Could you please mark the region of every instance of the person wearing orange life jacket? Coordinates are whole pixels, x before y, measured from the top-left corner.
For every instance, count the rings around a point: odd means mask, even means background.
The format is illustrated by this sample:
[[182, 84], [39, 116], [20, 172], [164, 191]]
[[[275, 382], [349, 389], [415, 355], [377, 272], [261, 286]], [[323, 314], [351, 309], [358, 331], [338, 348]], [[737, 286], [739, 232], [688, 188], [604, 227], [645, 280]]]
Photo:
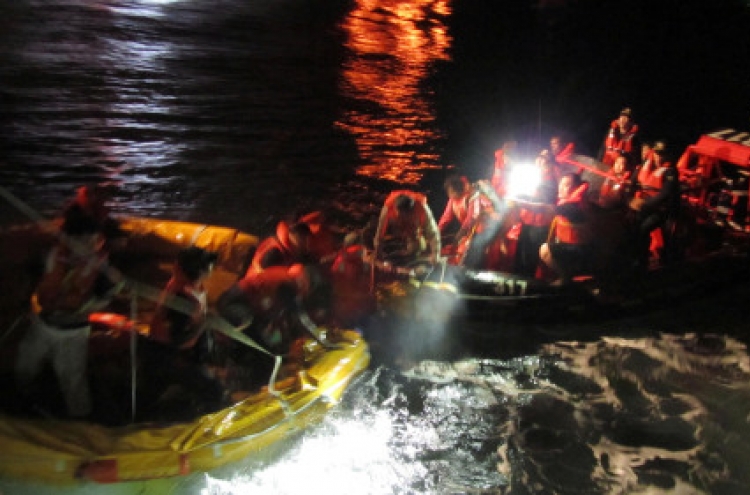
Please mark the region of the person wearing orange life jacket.
[[632, 172], [628, 166], [626, 157], [620, 156], [616, 158], [612, 168], [611, 175], [608, 176], [601, 186], [599, 194], [599, 204], [604, 208], [610, 209], [626, 207], [632, 193]]
[[586, 195], [589, 186], [588, 182], [583, 182], [578, 174], [567, 173], [561, 178], [558, 189], [558, 200], [555, 209], [555, 216], [550, 227], [547, 240], [540, 248], [540, 258], [544, 265], [560, 276], [556, 283], [561, 284], [570, 283], [574, 275], [584, 270], [591, 258], [591, 248], [592, 234], [589, 219], [589, 207]]
[[495, 158], [491, 180], [491, 184], [495, 190], [498, 197], [503, 198], [506, 194], [508, 170], [512, 161], [512, 155], [517, 145], [516, 141], [508, 141], [503, 144], [502, 148], [496, 150], [494, 154]]
[[639, 129], [638, 125], [632, 121], [632, 112], [630, 108], [624, 108], [620, 113], [619, 117], [611, 122], [609, 130], [604, 142], [604, 148], [601, 160], [603, 163], [611, 166], [614, 162], [617, 156], [624, 156], [628, 159], [629, 163], [635, 163], [635, 153], [637, 149], [637, 144], [636, 142]]
[[271, 266], [284, 266], [288, 267], [296, 263], [305, 263], [310, 261], [310, 254], [309, 245], [312, 234], [310, 227], [307, 223], [299, 222], [291, 226], [286, 221], [282, 221], [277, 224], [275, 236], [269, 236], [260, 243], [254, 254], [247, 274], [258, 273]]
[[542, 180], [529, 198], [513, 198], [519, 199], [517, 208], [521, 226], [516, 247], [514, 266], [514, 272], [531, 277], [535, 275], [539, 266], [539, 248], [546, 240], [550, 225], [554, 216], [554, 207], [557, 197], [558, 181], [558, 173], [551, 159], [547, 150], [543, 150], [535, 161], [536, 166], [540, 168]]
[[454, 223], [458, 223], [458, 229], [455, 235], [455, 241], [451, 243], [453, 252], [458, 252], [465, 248], [468, 240], [478, 226], [482, 211], [487, 207], [483, 198], [469, 183], [465, 176], [452, 175], [445, 180], [444, 187], [449, 199], [438, 223], [438, 228], [441, 235], [445, 235], [447, 229]]
[[61, 232], [60, 241], [48, 254], [45, 269], [32, 297], [31, 327], [19, 344], [15, 372], [22, 391], [30, 391], [34, 379], [42, 370], [45, 362], [50, 361], [57, 377], [69, 417], [85, 417], [91, 413], [92, 407], [87, 374], [87, 356], [90, 331], [89, 315], [107, 305], [115, 291], [119, 288], [119, 275], [109, 267], [107, 255], [103, 248], [104, 238], [93, 219], [76, 210], [66, 212]]
[[[681, 198], [681, 192], [678, 171], [671, 161], [666, 160], [666, 145], [662, 140], [653, 145], [651, 161], [641, 169], [638, 180], [640, 191], [638, 195], [632, 199], [629, 206], [636, 214], [635, 223], [637, 240], [642, 257], [640, 261], [643, 265], [648, 256], [650, 244], [655, 240], [654, 249], [661, 250], [663, 255], [659, 260], [668, 264], [676, 255], [674, 242], [671, 233], [680, 210]], [[662, 239], [656, 238], [652, 240], [652, 235], [658, 228], [661, 233]]]
[[[396, 255], [406, 261], [410, 261], [426, 255], [431, 263], [436, 262], [441, 253], [441, 241], [435, 220], [427, 202], [425, 195], [413, 191], [403, 190], [398, 190], [389, 194], [380, 213], [376, 232], [373, 240], [374, 248], [374, 259], [383, 254]], [[383, 242], [389, 237], [398, 244], [398, 250], [394, 253], [383, 253]]]
[[[324, 304], [322, 308], [311, 303], [320, 301], [316, 296], [329, 290], [318, 266], [295, 264], [289, 267], [281, 266], [271, 266], [259, 273], [251, 273], [239, 280], [219, 297], [217, 304], [217, 312], [234, 326], [248, 325], [244, 332], [275, 353], [287, 353], [294, 342], [306, 332], [325, 346], [330, 344], [321, 340], [310, 312], [326, 312], [330, 309]], [[320, 315], [316, 319], [323, 319], [327, 315]]]

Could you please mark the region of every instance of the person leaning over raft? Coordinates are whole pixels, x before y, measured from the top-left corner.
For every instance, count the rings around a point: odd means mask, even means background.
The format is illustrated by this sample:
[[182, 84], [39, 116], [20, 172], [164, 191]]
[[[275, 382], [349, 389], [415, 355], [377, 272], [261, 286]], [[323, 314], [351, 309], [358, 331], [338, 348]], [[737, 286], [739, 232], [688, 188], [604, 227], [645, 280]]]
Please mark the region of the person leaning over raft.
[[91, 413], [92, 407], [87, 374], [88, 339], [90, 332], [89, 315], [107, 305], [118, 288], [118, 274], [108, 266], [108, 255], [103, 249], [104, 238], [96, 222], [76, 209], [66, 212], [59, 241], [47, 257], [45, 270], [32, 298], [31, 327], [19, 345], [15, 371], [22, 391], [28, 391], [34, 379], [41, 371], [45, 361], [50, 360], [64, 397], [68, 416], [82, 419]]
[[150, 325], [150, 338], [178, 350], [192, 349], [205, 330], [204, 324], [208, 308], [206, 289], [203, 284], [205, 279], [210, 275], [218, 258], [217, 254], [195, 247], [190, 247], [179, 251], [172, 276], [162, 292]]
[[440, 255], [441, 249], [441, 241], [435, 220], [424, 195], [416, 192], [405, 190], [393, 191], [387, 198], [380, 214], [377, 229], [373, 240], [374, 248], [374, 260], [383, 252], [383, 241], [389, 236], [399, 243], [399, 249], [398, 255], [404, 257], [409, 262], [426, 255], [431, 263], [435, 263]]
[[[289, 355], [292, 359], [291, 365], [301, 365], [300, 349], [306, 335], [310, 335], [325, 348], [336, 348], [335, 344], [328, 343], [319, 335], [316, 324], [310, 314], [315, 312], [316, 293], [327, 290], [318, 266], [295, 264], [290, 267], [272, 266], [257, 274], [249, 274], [239, 280], [219, 297], [217, 308], [218, 314], [233, 325], [244, 328], [243, 332], [272, 353], [278, 355]], [[259, 383], [264, 383], [270, 375], [273, 363], [257, 352], [240, 348], [234, 355], [253, 375], [253, 379]]]
[[460, 247], [467, 236], [471, 234], [479, 218], [482, 208], [480, 204], [480, 197], [475, 192], [465, 177], [456, 175], [452, 175], [446, 179], [444, 186], [448, 199], [445, 209], [438, 223], [438, 228], [442, 236], [453, 223], [458, 223], [458, 228], [453, 245]]
[[148, 344], [143, 346], [141, 356], [145, 364], [148, 386], [163, 389], [173, 384], [179, 385], [187, 391], [196, 391], [208, 407], [218, 407], [223, 391], [219, 383], [209, 375], [203, 367], [205, 347], [203, 338], [206, 330], [206, 319], [208, 310], [207, 293], [203, 283], [212, 271], [218, 257], [217, 254], [197, 247], [190, 247], [180, 251], [177, 256], [173, 274], [161, 294], [151, 321]]
[[285, 221], [280, 221], [277, 226], [275, 235], [268, 237], [261, 242], [254, 254], [247, 274], [258, 273], [271, 266], [291, 266], [296, 263], [307, 263], [311, 257], [309, 246], [312, 235], [310, 226], [304, 222], [298, 222], [291, 226]]

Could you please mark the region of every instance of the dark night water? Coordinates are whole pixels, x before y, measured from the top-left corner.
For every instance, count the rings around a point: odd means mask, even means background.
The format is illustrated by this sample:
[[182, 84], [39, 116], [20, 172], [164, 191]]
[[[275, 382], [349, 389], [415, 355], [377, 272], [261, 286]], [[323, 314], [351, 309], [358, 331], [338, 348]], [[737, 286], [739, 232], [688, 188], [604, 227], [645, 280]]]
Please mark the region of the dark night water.
[[[718, 127], [750, 128], [748, 7], [741, 2], [635, 1], [629, 3], [501, 0], [109, 0], [18, 0], [0, 5], [0, 184], [41, 216], [52, 216], [82, 182], [107, 184], [115, 212], [229, 225], [264, 236], [285, 216], [325, 207], [341, 228], [359, 227], [375, 215], [386, 192], [399, 186], [427, 191], [434, 209], [442, 208], [441, 180], [454, 167], [473, 178], [488, 177], [493, 152], [505, 139], [518, 138], [526, 151], [534, 151], [554, 132], [567, 131], [582, 152], [595, 154], [608, 123], [624, 105], [632, 106], [647, 138], [666, 138], [677, 149]], [[748, 287], [627, 320], [582, 326], [556, 325], [508, 331], [516, 337], [487, 342], [457, 358], [437, 354], [415, 364], [407, 375], [376, 363], [331, 418], [267, 462], [235, 466], [220, 473], [178, 481], [171, 493], [293, 493], [324, 485], [330, 494], [558, 493], [563, 494], [750, 494], [750, 385], [750, 365], [746, 349]], [[17, 209], [0, 205], [0, 225], [27, 220]], [[2, 493], [39, 493], [39, 489], [9, 484]], [[77, 493], [101, 493], [102, 487], [77, 487]], [[164, 488], [138, 487], [141, 493], [165, 493]]]

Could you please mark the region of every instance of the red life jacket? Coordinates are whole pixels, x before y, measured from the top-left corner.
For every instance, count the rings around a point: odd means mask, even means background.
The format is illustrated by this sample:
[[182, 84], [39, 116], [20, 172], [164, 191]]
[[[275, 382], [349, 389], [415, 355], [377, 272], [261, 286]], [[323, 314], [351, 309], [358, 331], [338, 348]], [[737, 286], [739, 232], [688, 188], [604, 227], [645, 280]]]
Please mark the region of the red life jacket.
[[107, 257], [105, 253], [98, 253], [81, 258], [64, 245], [53, 248], [48, 257], [46, 270], [35, 292], [35, 300], [38, 312], [49, 314], [56, 313], [76, 313], [84, 303], [93, 297], [95, 285], [98, 277], [102, 276], [102, 271], [106, 265]]
[[578, 218], [574, 219], [567, 215], [557, 214], [554, 218], [550, 230], [550, 241], [555, 242], [579, 245], [583, 245], [592, 241], [592, 235], [590, 225], [588, 219], [588, 214], [585, 197], [589, 184], [584, 183], [571, 193], [569, 197], [558, 201], [558, 207], [565, 205], [569, 205], [577, 210]]
[[[554, 198], [550, 196], [543, 198], [538, 191], [534, 199], [542, 203], [549, 202], [549, 205], [527, 206], [521, 206], [519, 213], [521, 222], [525, 225], [541, 227], [549, 225], [552, 221], [554, 217], [553, 204]], [[546, 186], [551, 195], [553, 190], [556, 195], [559, 173], [556, 166], [551, 164], [542, 168], [542, 184]]]
[[319, 211], [315, 211], [303, 216], [299, 221], [306, 224], [310, 227], [311, 235], [308, 244], [308, 249], [313, 259], [319, 262], [324, 261], [329, 261], [335, 254], [339, 247], [339, 243], [335, 234], [327, 225], [323, 213]]
[[633, 123], [626, 130], [622, 131], [617, 120], [613, 120], [610, 126], [610, 129], [605, 140], [605, 154], [603, 158], [603, 162], [611, 165], [617, 156], [626, 155], [631, 155], [633, 151], [634, 138], [638, 131], [638, 125]]
[[639, 181], [642, 187], [641, 197], [645, 198], [649, 198], [657, 195], [663, 186], [663, 177], [670, 164], [664, 162], [659, 168], [649, 173], [639, 174]]
[[631, 174], [629, 170], [620, 175], [609, 176], [601, 186], [599, 197], [601, 204], [605, 206], [613, 206], [622, 203], [625, 198], [625, 184], [630, 180]]
[[246, 274], [259, 273], [269, 267], [267, 257], [271, 255], [276, 258], [274, 265], [288, 267], [299, 261], [295, 254], [289, 238], [289, 227], [287, 223], [282, 221], [277, 226], [276, 235], [267, 238], [262, 241], [256, 250], [249, 268]]

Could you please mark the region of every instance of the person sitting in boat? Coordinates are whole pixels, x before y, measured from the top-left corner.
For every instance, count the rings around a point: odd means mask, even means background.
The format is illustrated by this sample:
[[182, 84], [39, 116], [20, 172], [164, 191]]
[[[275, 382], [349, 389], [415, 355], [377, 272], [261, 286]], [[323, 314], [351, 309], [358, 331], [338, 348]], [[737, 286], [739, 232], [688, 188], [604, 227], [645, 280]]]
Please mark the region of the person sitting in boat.
[[570, 283], [575, 275], [585, 271], [592, 255], [591, 248], [592, 235], [589, 218], [589, 206], [586, 196], [589, 186], [587, 182], [582, 181], [580, 175], [573, 173], [565, 173], [560, 181], [558, 191], [558, 200], [555, 209], [555, 216], [550, 227], [547, 240], [540, 248], [539, 255], [542, 263], [559, 277], [552, 284], [563, 285]]
[[438, 229], [443, 239], [449, 229], [456, 223], [458, 227], [455, 233], [454, 240], [449, 246], [451, 253], [462, 259], [469, 239], [477, 225], [482, 210], [481, 197], [471, 186], [467, 178], [463, 176], [453, 175], [446, 179], [444, 186], [448, 199], [445, 209], [438, 223]]
[[653, 147], [651, 160], [640, 170], [638, 180], [639, 191], [629, 204], [630, 208], [635, 212], [635, 225], [638, 249], [641, 254], [640, 263], [645, 266], [649, 251], [661, 262], [667, 263], [673, 260], [677, 253], [676, 239], [673, 238], [675, 223], [680, 212], [681, 200], [681, 192], [678, 171], [671, 161], [666, 159], [666, 144], [662, 141], [657, 141]]
[[615, 160], [618, 156], [626, 156], [631, 163], [634, 163], [636, 158], [634, 154], [638, 148], [636, 141], [638, 136], [639, 126], [632, 119], [632, 112], [630, 108], [623, 108], [617, 118], [611, 122], [609, 130], [604, 142], [604, 147], [601, 157], [601, 162], [607, 165], [613, 165]]
[[495, 157], [491, 179], [491, 183], [499, 198], [503, 198], [506, 192], [509, 169], [513, 159], [513, 155], [517, 145], [517, 141], [508, 141], [503, 144], [501, 148], [496, 150], [494, 155]]
[[599, 194], [599, 203], [603, 208], [610, 209], [622, 208], [626, 207], [632, 195], [632, 171], [628, 165], [626, 156], [619, 156], [615, 160], [610, 174], [602, 184]]
[[16, 376], [22, 391], [30, 391], [35, 377], [41, 372], [46, 361], [50, 361], [55, 372], [66, 404], [68, 416], [76, 418], [86, 417], [93, 411], [87, 374], [87, 355], [90, 330], [89, 315], [109, 304], [113, 295], [120, 288], [120, 275], [108, 265], [107, 251], [103, 249], [105, 241], [98, 224], [89, 216], [77, 209], [66, 210], [58, 243], [47, 256], [45, 269], [32, 297], [31, 327], [19, 344], [15, 369]]
[[173, 385], [179, 385], [185, 394], [196, 393], [201, 401], [200, 407], [211, 409], [219, 408], [223, 392], [223, 386], [210, 375], [204, 366], [207, 349], [206, 321], [208, 310], [207, 292], [204, 283], [213, 270], [218, 254], [196, 247], [182, 249], [178, 254], [172, 276], [161, 293], [151, 320], [148, 340], [141, 346], [140, 356], [145, 369], [144, 396], [149, 392], [160, 394]]
[[305, 263], [311, 261], [309, 245], [312, 234], [309, 224], [304, 222], [298, 222], [291, 226], [286, 221], [282, 221], [277, 224], [275, 236], [270, 236], [262, 241], [255, 252], [247, 272], [248, 274], [259, 273], [271, 266], [283, 266], [288, 267], [296, 263]]
[[568, 170], [580, 173], [579, 167], [574, 167], [569, 164], [568, 161], [573, 155], [575, 147], [575, 143], [567, 140], [564, 140], [562, 134], [556, 134], [551, 137], [549, 143], [549, 150], [555, 163], [560, 170]]
[[[391, 193], [386, 199], [382, 208], [373, 242], [374, 249], [373, 260], [377, 260], [379, 256], [384, 254], [399, 263], [406, 263], [427, 257], [428, 262], [435, 263], [439, 258], [441, 251], [441, 241], [438, 228], [424, 194], [402, 189]], [[395, 245], [395, 249], [386, 249], [386, 243]]]
[[537, 180], [533, 191], [529, 194], [518, 195], [514, 194], [512, 200], [516, 205], [517, 215], [520, 220], [520, 229], [517, 242], [513, 272], [530, 277], [535, 276], [539, 265], [539, 249], [546, 239], [554, 214], [554, 208], [557, 198], [557, 180], [558, 174], [547, 150], [543, 150], [537, 157], [535, 161]]

